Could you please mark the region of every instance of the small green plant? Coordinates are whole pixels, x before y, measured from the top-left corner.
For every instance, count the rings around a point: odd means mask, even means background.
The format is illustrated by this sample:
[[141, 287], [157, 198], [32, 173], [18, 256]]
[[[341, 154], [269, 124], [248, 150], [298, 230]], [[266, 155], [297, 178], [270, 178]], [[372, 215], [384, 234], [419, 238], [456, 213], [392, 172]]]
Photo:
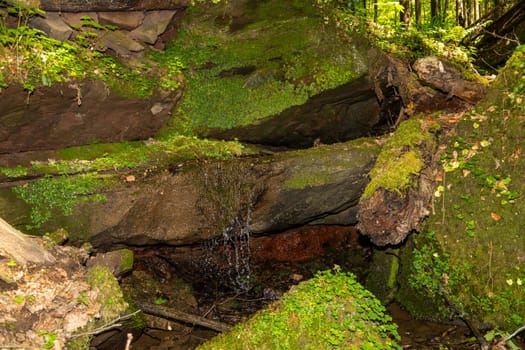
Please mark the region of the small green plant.
[[80, 293], [80, 297], [76, 298], [77, 302], [81, 303], [87, 306], [89, 305], [88, 291], [81, 291]]
[[162, 296], [160, 296], [156, 298], [154, 302], [157, 305], [162, 305], [166, 304], [169, 300], [166, 298]]
[[38, 228], [44, 223], [51, 219], [53, 210], [60, 210], [62, 214], [67, 216], [72, 214], [74, 206], [81, 200], [88, 201], [102, 201], [106, 199], [104, 195], [97, 193], [102, 184], [101, 180], [97, 179], [97, 173], [82, 175], [68, 177], [64, 175], [57, 178], [49, 176], [22, 186], [13, 187], [13, 190], [19, 198], [31, 205], [31, 217], [32, 225], [27, 229]]
[[13, 178], [21, 177], [26, 176], [28, 172], [27, 168], [20, 165], [15, 166], [17, 167], [11, 168], [0, 167], [0, 173], [8, 177]]

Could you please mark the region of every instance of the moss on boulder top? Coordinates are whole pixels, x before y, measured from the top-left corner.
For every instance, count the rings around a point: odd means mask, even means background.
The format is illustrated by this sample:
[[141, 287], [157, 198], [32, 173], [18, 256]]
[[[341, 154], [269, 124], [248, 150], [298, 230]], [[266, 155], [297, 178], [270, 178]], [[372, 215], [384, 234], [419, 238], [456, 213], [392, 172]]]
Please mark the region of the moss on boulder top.
[[239, 324], [232, 330], [222, 334], [202, 345], [197, 349], [343, 349], [397, 349], [399, 337], [397, 333], [397, 326], [393, 324], [379, 301], [356, 281], [354, 276], [348, 273], [325, 271], [319, 273], [312, 279], [294, 287], [278, 301], [258, 313], [248, 321]]
[[356, 40], [343, 45], [334, 28], [325, 24], [311, 2], [285, 2], [273, 0], [261, 3], [257, 2], [232, 6], [227, 1], [215, 6], [208, 5], [192, 8], [186, 17], [179, 36], [166, 51], [166, 58], [173, 56], [179, 57], [185, 66], [187, 79], [185, 97], [175, 123], [179, 130], [189, 132], [204, 131], [208, 128], [228, 129], [237, 126], [246, 125], [276, 114], [289, 107], [302, 104], [311, 96], [325, 90], [339, 86], [363, 75], [367, 69], [366, 57], [367, 45]]

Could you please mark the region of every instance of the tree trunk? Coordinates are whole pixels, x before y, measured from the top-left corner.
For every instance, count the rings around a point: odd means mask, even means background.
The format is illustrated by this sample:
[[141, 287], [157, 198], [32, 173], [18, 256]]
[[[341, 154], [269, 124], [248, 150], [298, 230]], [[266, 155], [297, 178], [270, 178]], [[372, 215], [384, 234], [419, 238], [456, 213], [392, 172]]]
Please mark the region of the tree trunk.
[[400, 5], [403, 6], [403, 10], [400, 11], [400, 21], [402, 26], [408, 29], [410, 26], [410, 1], [408, 0], [400, 0]]
[[0, 255], [12, 259], [21, 265], [26, 265], [27, 263], [46, 264], [52, 264], [55, 262], [55, 258], [45, 249], [35, 241], [33, 237], [24, 234], [10, 225], [10, 224], [0, 218]]
[[460, 26], [465, 27], [466, 23], [465, 24], [464, 9], [464, 5], [463, 0], [456, 0], [456, 24]]
[[421, 0], [415, 0], [415, 9], [416, 27], [419, 29], [421, 29]]

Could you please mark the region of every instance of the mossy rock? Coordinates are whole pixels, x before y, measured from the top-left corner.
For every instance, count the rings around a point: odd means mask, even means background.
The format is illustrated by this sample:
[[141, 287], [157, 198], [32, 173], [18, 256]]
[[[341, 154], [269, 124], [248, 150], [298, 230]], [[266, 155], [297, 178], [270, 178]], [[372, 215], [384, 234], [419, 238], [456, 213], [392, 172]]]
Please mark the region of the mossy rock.
[[397, 349], [399, 337], [397, 333], [397, 327], [392, 321], [379, 301], [368, 291], [361, 286], [350, 273], [324, 271], [316, 274], [315, 278], [295, 286], [278, 301], [258, 313], [249, 320], [240, 324], [199, 347], [200, 350], [209, 349], [352, 349]]
[[183, 132], [205, 134], [208, 129], [229, 129], [237, 126], [255, 123], [267, 117], [276, 115], [287, 108], [302, 104], [311, 96], [361, 77], [367, 70], [367, 45], [363, 39], [342, 43], [343, 38], [337, 35], [335, 28], [324, 24], [321, 16], [310, 2], [272, 0], [265, 2], [252, 2], [245, 7], [236, 5], [231, 8], [227, 1], [213, 7], [209, 4], [191, 8], [186, 17], [179, 37], [166, 49], [165, 58], [179, 57], [186, 67], [185, 75], [187, 79], [184, 100], [175, 118], [173, 128]]
[[[522, 148], [525, 143], [525, 119], [523, 115], [523, 95], [525, 88], [522, 72], [525, 66], [525, 47], [520, 47], [498, 78], [486, 100], [465, 116], [458, 126], [456, 135], [451, 138], [442, 157], [442, 181], [435, 194], [435, 213], [428, 218], [423, 233], [414, 237], [415, 246], [411, 263], [406, 267], [410, 270], [408, 279], [409, 285], [421, 295], [428, 295], [444, 309], [452, 307], [464, 313], [465, 317], [481, 323], [487, 323], [500, 329], [513, 330], [525, 322], [525, 241], [523, 237], [523, 223], [525, 183], [523, 176], [525, 168], [525, 159], [522, 155]], [[424, 315], [426, 310], [414, 310], [417, 314]], [[399, 301], [403, 303], [411, 298], [406, 297]]]

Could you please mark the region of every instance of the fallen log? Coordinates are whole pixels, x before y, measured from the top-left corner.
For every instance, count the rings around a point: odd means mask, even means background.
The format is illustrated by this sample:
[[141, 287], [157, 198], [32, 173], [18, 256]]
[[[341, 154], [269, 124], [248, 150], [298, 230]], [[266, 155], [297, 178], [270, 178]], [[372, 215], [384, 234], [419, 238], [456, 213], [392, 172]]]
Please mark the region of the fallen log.
[[140, 303], [139, 306], [144, 313], [152, 315], [177, 321], [181, 321], [187, 323], [204, 327], [220, 332], [228, 331], [232, 326], [228, 324], [217, 321], [212, 320], [196, 315], [172, 308], [156, 305], [145, 303]]

